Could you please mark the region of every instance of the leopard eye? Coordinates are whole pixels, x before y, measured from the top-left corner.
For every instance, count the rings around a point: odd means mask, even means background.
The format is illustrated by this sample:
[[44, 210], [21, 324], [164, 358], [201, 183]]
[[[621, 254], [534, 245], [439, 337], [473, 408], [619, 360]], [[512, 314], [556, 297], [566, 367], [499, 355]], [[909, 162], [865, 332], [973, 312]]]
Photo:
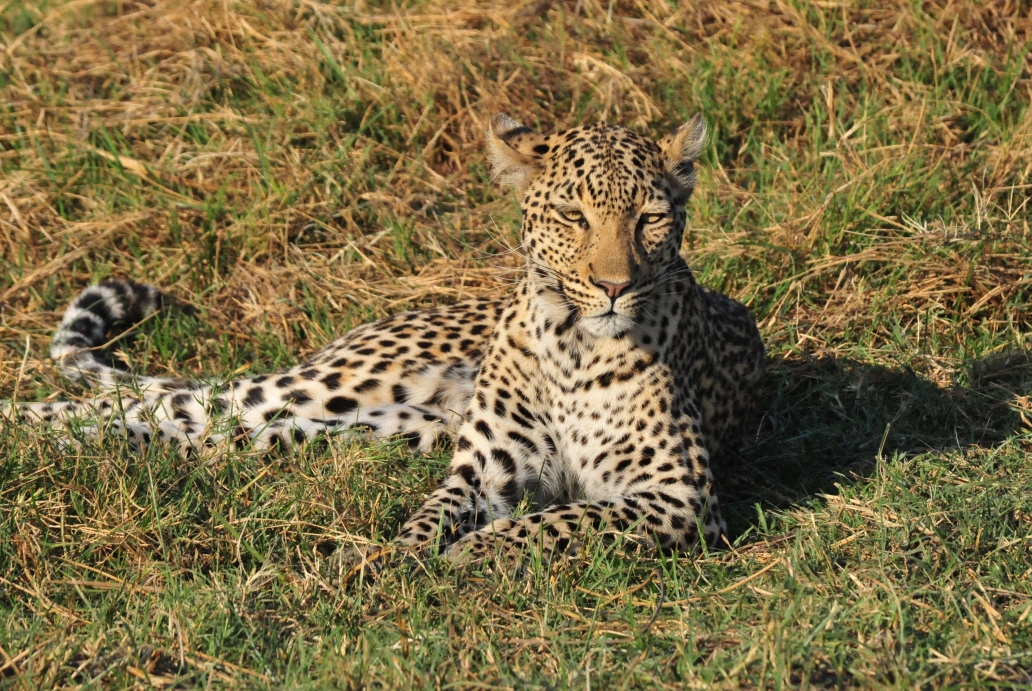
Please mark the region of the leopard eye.
[[560, 217], [569, 222], [575, 224], [580, 224], [584, 222], [584, 214], [580, 211], [569, 209], [571, 210], [556, 210]]
[[664, 214], [660, 214], [654, 213], [652, 214], [645, 214], [641, 217], [645, 224], [651, 224], [659, 222], [667, 216]]
[[583, 213], [576, 209], [570, 208], [568, 209], [555, 209], [559, 216], [562, 220], [584, 228], [587, 228], [587, 221], [584, 217]]

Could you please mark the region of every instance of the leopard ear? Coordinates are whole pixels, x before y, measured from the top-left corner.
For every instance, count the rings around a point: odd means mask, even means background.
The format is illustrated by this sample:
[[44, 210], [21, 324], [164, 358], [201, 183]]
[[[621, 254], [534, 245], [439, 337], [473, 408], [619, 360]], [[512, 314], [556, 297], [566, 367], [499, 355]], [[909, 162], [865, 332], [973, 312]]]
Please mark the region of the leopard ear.
[[659, 143], [664, 154], [666, 166], [670, 175], [690, 194], [694, 187], [696, 176], [694, 164], [701, 154], [705, 142], [707, 127], [701, 115], [697, 114], [673, 133], [663, 138]]
[[492, 117], [487, 137], [488, 143], [488, 152], [493, 178], [504, 184], [511, 186], [520, 194], [525, 190], [543, 158], [551, 150], [546, 137], [532, 130], [506, 114], [502, 113]]

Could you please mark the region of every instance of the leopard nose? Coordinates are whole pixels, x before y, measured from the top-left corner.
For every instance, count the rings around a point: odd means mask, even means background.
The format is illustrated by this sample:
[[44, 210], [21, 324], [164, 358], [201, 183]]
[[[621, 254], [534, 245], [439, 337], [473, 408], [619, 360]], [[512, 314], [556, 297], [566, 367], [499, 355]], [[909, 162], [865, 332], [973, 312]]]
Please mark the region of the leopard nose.
[[617, 283], [606, 281], [592, 281], [597, 286], [603, 289], [611, 300], [615, 300], [617, 298], [631, 285], [630, 281]]

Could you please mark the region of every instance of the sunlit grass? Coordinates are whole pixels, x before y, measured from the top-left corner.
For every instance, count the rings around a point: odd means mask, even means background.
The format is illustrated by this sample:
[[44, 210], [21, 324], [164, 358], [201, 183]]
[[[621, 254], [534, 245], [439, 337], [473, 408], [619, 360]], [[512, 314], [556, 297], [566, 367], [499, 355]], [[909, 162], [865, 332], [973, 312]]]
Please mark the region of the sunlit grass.
[[676, 560], [647, 559], [601, 544], [572, 561], [460, 573], [438, 562], [407, 565], [372, 584], [341, 586], [351, 548], [386, 540], [440, 478], [452, 450], [414, 458], [400, 445], [338, 437], [282, 457], [242, 453], [186, 460], [158, 447], [140, 455], [115, 437], [75, 442], [25, 426], [0, 429], [0, 687], [14, 689], [155, 687], [356, 688], [951, 687], [1032, 685], [1032, 472], [1029, 468], [1030, 187], [1032, 132], [1028, 7], [1014, 3], [736, 2], [351, 3], [335, 5], [277, 0], [41, 3], [14, 1], [0, 11], [0, 398], [36, 399], [79, 395], [46, 358], [49, 337], [68, 301], [87, 284], [116, 274], [155, 283], [189, 306], [151, 320], [116, 348], [136, 369], [157, 375], [220, 376], [285, 368], [356, 324], [406, 308], [507, 291], [516, 274], [517, 203], [490, 183], [481, 151], [483, 124], [500, 110], [547, 131], [603, 118], [659, 137], [699, 111], [711, 127], [683, 248], [701, 280], [749, 304], [770, 349], [770, 377], [761, 414], [738, 455], [715, 472], [737, 541], [733, 549]]

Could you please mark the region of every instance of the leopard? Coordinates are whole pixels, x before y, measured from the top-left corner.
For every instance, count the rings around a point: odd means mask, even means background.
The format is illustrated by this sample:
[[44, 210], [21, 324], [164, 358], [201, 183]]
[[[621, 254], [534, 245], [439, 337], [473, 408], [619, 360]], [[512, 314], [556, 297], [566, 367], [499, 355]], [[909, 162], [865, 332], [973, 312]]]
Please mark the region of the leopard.
[[760, 398], [766, 361], [764, 344], [748, 307], [699, 283], [682, 252], [687, 213], [708, 131], [701, 115], [693, 117], [659, 140], [604, 121], [544, 134], [503, 113], [494, 116], [486, 129], [487, 156], [494, 180], [514, 190], [520, 201], [520, 278], [508, 299], [482, 298], [397, 314], [353, 329], [300, 364], [279, 373], [237, 378], [223, 383], [137, 375], [102, 355], [110, 334], [143, 321], [176, 301], [153, 286], [115, 278], [87, 288], [72, 302], [53, 338], [50, 355], [67, 376], [90, 384], [94, 393], [83, 400], [3, 404], [0, 419], [122, 435], [139, 448], [160, 441], [190, 452], [224, 448], [290, 449], [321, 435], [365, 430], [379, 438], [401, 436], [417, 453], [433, 449], [442, 435], [451, 437], [453, 454], [442, 482], [404, 523], [389, 549], [434, 553], [453, 563], [470, 563], [531, 550], [550, 555], [575, 555], [593, 533], [629, 535], [655, 549], [682, 553], [727, 542], [727, 528], [714, 487], [716, 469], [737, 447]]

